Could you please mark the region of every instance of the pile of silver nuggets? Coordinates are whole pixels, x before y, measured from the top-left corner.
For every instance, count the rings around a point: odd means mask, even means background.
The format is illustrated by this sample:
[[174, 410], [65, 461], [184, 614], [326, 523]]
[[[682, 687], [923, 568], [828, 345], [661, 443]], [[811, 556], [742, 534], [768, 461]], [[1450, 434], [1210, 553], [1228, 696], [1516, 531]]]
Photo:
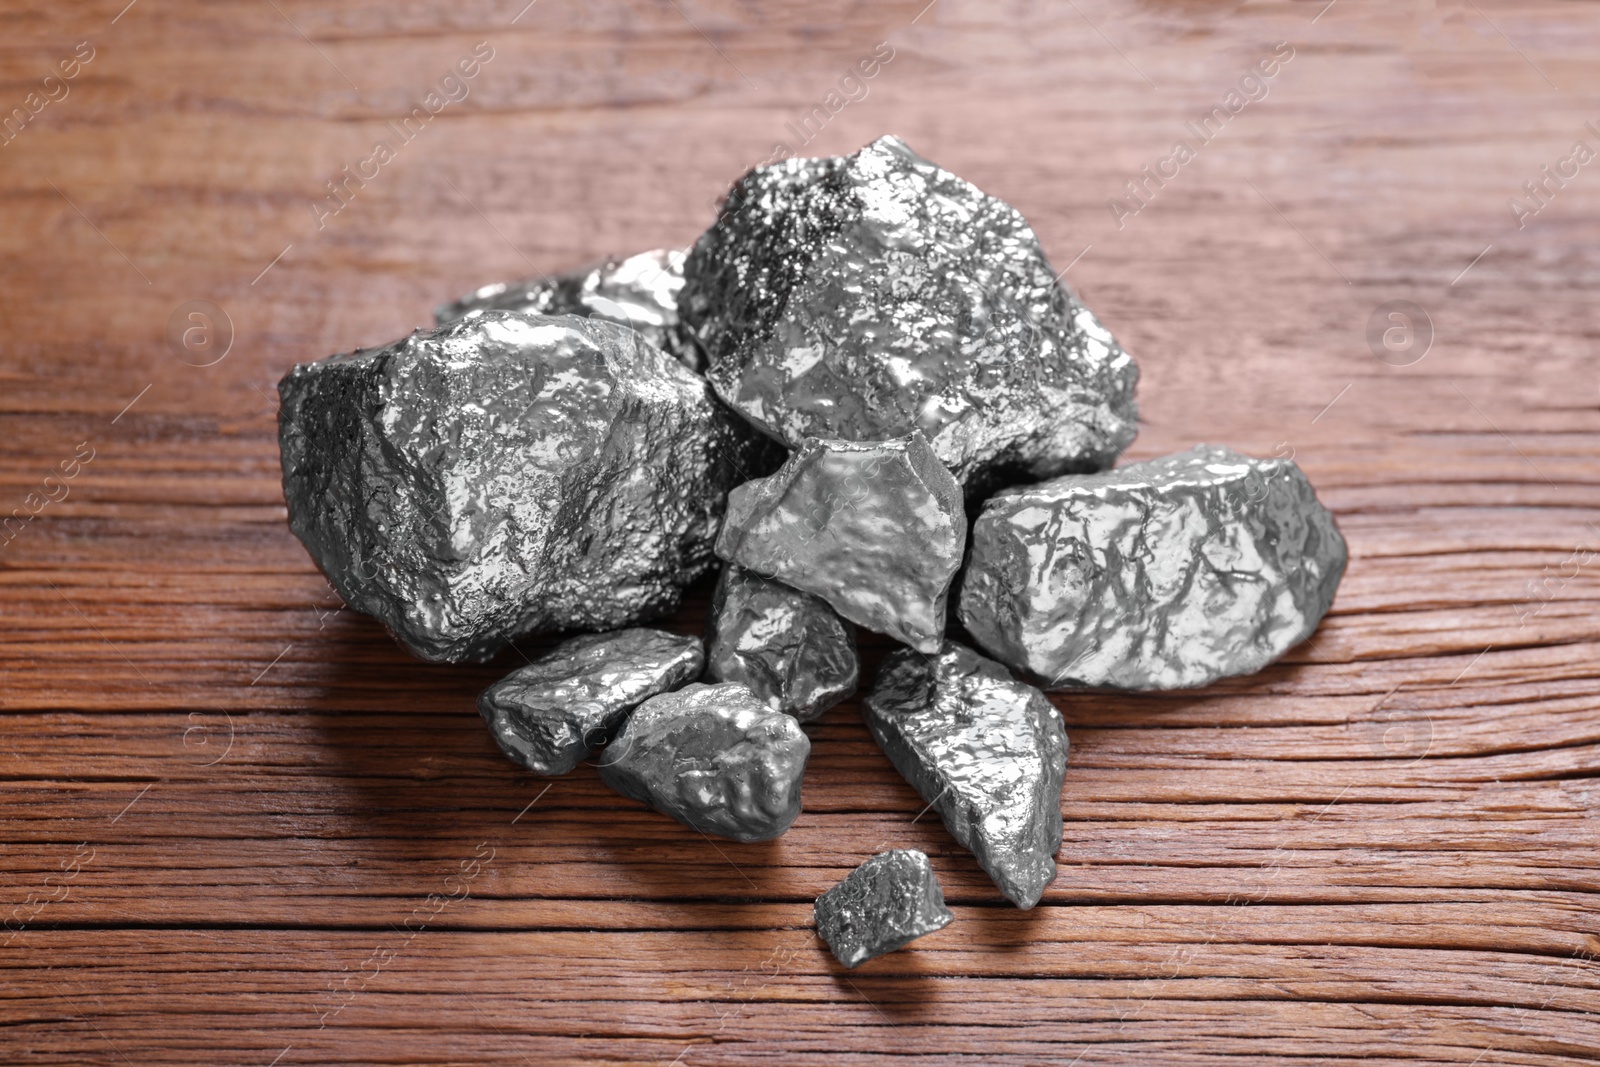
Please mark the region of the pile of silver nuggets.
[[[1113, 469], [1136, 433], [1136, 364], [1058, 277], [1019, 212], [886, 137], [847, 157], [788, 160], [754, 169], [735, 185], [713, 226], [687, 251], [650, 252], [560, 276], [486, 287], [438, 310], [438, 326], [391, 344], [297, 366], [281, 380], [281, 455], [290, 524], [339, 593], [426, 661], [483, 661], [524, 634], [582, 632], [487, 689], [478, 706], [504, 753], [534, 774], [561, 775], [594, 755], [608, 785], [703, 833], [752, 842], [781, 836], [799, 814], [810, 723], [857, 690], [856, 626], [895, 640], [862, 703], [877, 744], [1013, 904], [1031, 908], [1055, 877], [1068, 742], [1061, 716], [1041, 690], [1186, 688], [1261, 669], [1313, 632], [1332, 601], [1348, 553], [1334, 522], [1292, 460], [1251, 458], [1214, 444]], [[925, 854], [896, 849], [873, 857], [816, 901], [817, 929], [846, 967], [899, 947], [952, 919]], [[706, 641], [640, 626], [675, 610], [687, 587], [720, 566]]]

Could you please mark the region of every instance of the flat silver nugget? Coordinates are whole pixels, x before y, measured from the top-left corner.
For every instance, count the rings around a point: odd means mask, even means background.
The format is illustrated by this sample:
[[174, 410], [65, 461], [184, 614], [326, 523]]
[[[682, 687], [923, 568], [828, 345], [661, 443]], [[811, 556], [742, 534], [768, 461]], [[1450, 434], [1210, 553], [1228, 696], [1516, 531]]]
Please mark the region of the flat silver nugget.
[[680, 333], [676, 299], [683, 286], [683, 267], [687, 252], [681, 250], [656, 250], [621, 259], [612, 259], [583, 268], [513, 283], [494, 283], [482, 287], [456, 301], [438, 306], [434, 314], [440, 326], [480, 311], [501, 310], [550, 315], [567, 314], [598, 318], [634, 328], [656, 345], [694, 370], [700, 370], [697, 346], [685, 343]]
[[959, 615], [975, 641], [991, 655], [1049, 688], [1102, 687], [1141, 690], [1186, 688], [1257, 671], [1312, 634], [1330, 606], [1347, 561], [1346, 543], [1299, 467], [1289, 459], [1253, 459], [1222, 447], [1201, 445], [1185, 452], [1091, 476], [1071, 476], [1002, 492], [986, 502], [974, 527], [971, 554], [959, 594]]
[[720, 558], [819, 597], [845, 618], [926, 652], [937, 651], [944, 634], [949, 587], [962, 561], [967, 530], [961, 490], [919, 431], [904, 438], [872, 443], [807, 438], [774, 475], [742, 484], [732, 491], [715, 550]]
[[646, 699], [695, 680], [705, 666], [700, 640], [646, 628], [633, 628], [611, 633], [581, 636], [569, 640], [483, 691], [477, 705], [499, 746], [512, 761], [540, 775], [566, 774], [597, 749], [633, 709]]
[[725, 566], [712, 600], [705, 676], [712, 682], [741, 682], [770, 707], [794, 716], [800, 723], [813, 721], [856, 690], [860, 665], [853, 626], [843, 620], [821, 599], [731, 564]]
[[754, 169], [734, 186], [716, 222], [689, 251], [678, 309], [685, 329], [705, 351], [708, 376], [720, 397], [769, 434], [793, 448], [808, 436], [874, 442], [921, 430], [962, 485], [975, 494], [992, 483], [1107, 468], [1135, 435], [1137, 367], [1103, 326], [1058, 279], [1030, 227], [1015, 209], [921, 157], [892, 135], [843, 158], [793, 159]]
[[864, 703], [864, 717], [871, 733], [897, 770], [939, 814], [955, 839], [970, 851], [1008, 899], [1023, 909], [1033, 907], [1057, 874], [1053, 856], [1060, 847], [1064, 825], [1059, 803], [1068, 757], [1068, 740], [1058, 711], [1038, 689], [1013, 679], [1004, 667], [954, 642], [947, 642], [934, 658], [904, 650], [887, 656]]
[[712, 545], [729, 487], [748, 476], [748, 448], [768, 446], [716, 401], [703, 381], [629, 328], [600, 320], [491, 311], [389, 345], [298, 366], [281, 380], [280, 449], [290, 524], [347, 605], [376, 617], [420, 658], [439, 661], [482, 660], [522, 633], [568, 630], [608, 630], [643, 622], [676, 608], [683, 589], [713, 566]]
[[870, 858], [815, 901], [814, 914], [815, 928], [841, 964], [850, 969], [865, 961], [899, 949], [918, 938], [947, 926], [953, 919], [926, 854], [915, 850], [892, 850]]
[[801, 784], [811, 744], [794, 717], [771, 709], [740, 684], [694, 685], [649, 699], [634, 711], [597, 762], [601, 778], [613, 789], [695, 829], [744, 842], [769, 840], [785, 832], [801, 811]]

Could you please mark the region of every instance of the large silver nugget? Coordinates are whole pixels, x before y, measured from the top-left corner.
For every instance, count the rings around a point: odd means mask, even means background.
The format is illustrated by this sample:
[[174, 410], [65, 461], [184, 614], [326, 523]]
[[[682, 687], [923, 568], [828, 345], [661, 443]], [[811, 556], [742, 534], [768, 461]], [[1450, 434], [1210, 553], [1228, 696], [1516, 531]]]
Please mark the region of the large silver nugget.
[[974, 526], [972, 552], [959, 594], [959, 615], [978, 644], [995, 657], [1050, 687], [1183, 688], [1258, 670], [1313, 633], [1331, 603], [1348, 558], [1345, 542], [1296, 463], [1286, 459], [1254, 459], [1217, 446], [1202, 447], [1093, 476], [1072, 476], [1003, 492], [988, 501]]
[[814, 920], [818, 932], [841, 964], [848, 968], [900, 948], [918, 938], [947, 926], [953, 919], [926, 854], [915, 850], [892, 850], [870, 858], [815, 901]]
[[641, 622], [676, 608], [683, 588], [708, 570], [727, 488], [748, 475], [745, 452], [762, 440], [716, 402], [703, 381], [626, 327], [588, 318], [529, 316], [493, 311], [394, 343], [293, 368], [281, 381], [280, 448], [290, 524], [346, 603], [379, 619], [424, 660], [484, 660], [518, 634], [569, 629], [606, 630]]
[[864, 703], [864, 718], [876, 741], [903, 776], [940, 815], [956, 840], [971, 851], [1005, 896], [1021, 908], [1032, 908], [1057, 874], [1053, 857], [1064, 835], [1060, 796], [1067, 762], [1068, 742], [1059, 713], [1036, 688], [1013, 679], [1004, 667], [954, 642], [946, 642], [935, 658], [903, 650], [887, 656]]
[[726, 517], [714, 550], [723, 559], [822, 598], [845, 618], [927, 652], [937, 650], [943, 637], [949, 586], [961, 563], [967, 533], [961, 490], [918, 431], [902, 439], [872, 443], [807, 438], [774, 475], [742, 484], [730, 494]]
[[715, 685], [692, 684], [676, 692], [654, 697], [637, 708], [598, 761], [601, 778], [620, 794], [641, 801], [694, 829], [744, 842], [766, 840], [782, 835], [801, 811], [801, 784], [811, 744], [794, 717], [768, 708], [740, 683], [726, 683]]
[[704, 653], [698, 639], [642, 628], [572, 638], [483, 691], [477, 705], [501, 749], [516, 763], [540, 775], [560, 775], [572, 770], [602, 743], [632, 709], [647, 699], [695, 679], [704, 667]]
[[754, 169], [733, 188], [718, 220], [690, 249], [680, 301], [681, 321], [707, 354], [708, 376], [721, 397], [772, 436], [794, 447], [806, 436], [880, 441], [920, 429], [963, 485], [976, 493], [1005, 476], [1043, 477], [1106, 468], [1135, 435], [1137, 367], [1090, 311], [1059, 283], [1032, 230], [1015, 209], [913, 153], [898, 137], [884, 137], [848, 157], [790, 160]]
[[822, 600], [729, 563], [725, 568], [712, 599], [706, 673], [710, 681], [742, 683], [769, 706], [794, 716], [801, 722], [811, 722], [855, 691], [860, 670], [853, 629]]
[[700, 370], [698, 348], [680, 335], [677, 302], [683, 283], [683, 267], [687, 252], [681, 250], [656, 250], [621, 259], [612, 259], [580, 269], [513, 283], [495, 283], [484, 286], [451, 303], [440, 305], [434, 313], [440, 326], [479, 311], [503, 310], [552, 315], [567, 314], [599, 318], [635, 328], [653, 343], [694, 370]]

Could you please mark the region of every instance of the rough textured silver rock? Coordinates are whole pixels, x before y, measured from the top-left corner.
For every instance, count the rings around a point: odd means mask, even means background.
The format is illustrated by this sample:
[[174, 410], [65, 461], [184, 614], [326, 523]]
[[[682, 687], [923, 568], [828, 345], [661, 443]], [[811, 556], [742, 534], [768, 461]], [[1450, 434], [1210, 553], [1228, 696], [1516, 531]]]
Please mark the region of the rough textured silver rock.
[[954, 642], [947, 642], [934, 658], [903, 650], [887, 656], [864, 703], [864, 718], [876, 741], [903, 776], [940, 815], [956, 840], [968, 848], [1008, 899], [1022, 908], [1032, 908], [1057, 873], [1053, 858], [1063, 837], [1060, 797], [1067, 761], [1068, 742], [1059, 713], [1036, 688], [1013, 679], [1004, 667]]
[[501, 749], [516, 763], [540, 775], [559, 775], [570, 771], [601, 745], [632, 709], [645, 700], [694, 680], [705, 666], [700, 640], [643, 627], [601, 634], [572, 638], [483, 691], [477, 705]]
[[725, 568], [712, 598], [705, 676], [712, 682], [741, 682], [768, 706], [796, 717], [800, 722], [811, 722], [856, 690], [860, 668], [853, 629], [821, 599], [729, 563]]
[[918, 938], [947, 926], [953, 919], [926, 854], [915, 850], [893, 850], [874, 855], [814, 902], [815, 927], [840, 963], [848, 968], [900, 948]]
[[1348, 558], [1345, 542], [1296, 463], [1286, 459], [1254, 459], [1217, 446], [1199, 446], [1189, 451], [1091, 476], [1071, 476], [1003, 492], [988, 501], [974, 526], [972, 550], [959, 595], [959, 615], [978, 644], [1001, 661], [1051, 687], [1182, 688], [1258, 670], [1313, 633], [1331, 603]]
[[790, 160], [754, 169], [733, 188], [717, 221], [690, 250], [679, 305], [683, 324], [707, 355], [707, 375], [722, 398], [767, 432], [792, 447], [808, 436], [873, 442], [921, 430], [961, 483], [974, 492], [1010, 474], [1036, 478], [1106, 468], [1135, 435], [1137, 367], [1093, 314], [1060, 284], [1033, 231], [1015, 209], [913, 153], [896, 137], [884, 137], [848, 157]]
[[281, 380], [280, 449], [290, 524], [346, 603], [381, 620], [403, 642], [425, 660], [485, 659], [514, 636], [537, 631], [612, 629], [648, 620], [676, 607], [684, 587], [708, 570], [728, 487], [749, 476], [747, 452], [766, 442], [717, 403], [704, 382], [630, 329], [600, 320], [491, 311], [395, 343], [296, 367]]
[[513, 283], [491, 283], [435, 310], [435, 317], [440, 326], [478, 311], [502, 310], [551, 315], [568, 314], [599, 318], [635, 328], [653, 343], [694, 370], [701, 370], [698, 347], [680, 335], [677, 305], [678, 295], [683, 286], [683, 269], [686, 253], [681, 250], [655, 250], [574, 270]]
[[802, 779], [811, 744], [794, 717], [768, 708], [742, 684], [726, 683], [715, 685], [692, 684], [680, 690], [655, 697], [638, 706], [597, 761], [602, 779], [619, 793], [641, 801], [695, 829], [741, 841], [767, 840], [781, 835], [800, 813]]
[[927, 652], [938, 648], [944, 632], [949, 586], [961, 563], [967, 531], [961, 489], [918, 431], [906, 437], [873, 443], [807, 438], [774, 475], [742, 484], [730, 494], [727, 513], [714, 550], [723, 559], [822, 598], [845, 618]]

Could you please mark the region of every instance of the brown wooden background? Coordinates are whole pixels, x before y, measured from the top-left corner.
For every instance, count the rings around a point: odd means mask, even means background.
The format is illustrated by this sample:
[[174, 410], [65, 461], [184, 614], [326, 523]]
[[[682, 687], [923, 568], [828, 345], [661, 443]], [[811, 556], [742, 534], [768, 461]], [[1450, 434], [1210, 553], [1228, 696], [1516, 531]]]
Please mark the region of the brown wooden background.
[[[0, 1061], [9, 1064], [772, 1063], [1576, 1063], [1600, 1059], [1600, 622], [1599, 160], [1584, 168], [1520, 229], [1507, 201], [1600, 126], [1600, 8], [1580, 2], [838, 2], [768, 5], [721, 0], [428, 2], [11, 0], [0, 18], [0, 109], [9, 113], [80, 40], [96, 54], [0, 155], [0, 514], [37, 507], [47, 477], [85, 441], [95, 457], [0, 550]], [[467, 287], [694, 238], [726, 183], [794, 137], [788, 130], [884, 40], [895, 55], [802, 153], [846, 152], [886, 131], [1020, 207], [1067, 276], [1143, 364], [1141, 459], [1207, 439], [1263, 454], [1292, 447], [1349, 536], [1353, 558], [1333, 612], [1313, 642], [1262, 675], [1189, 694], [1060, 697], [1073, 742], [1060, 879], [1031, 914], [1009, 907], [873, 747], [851, 704], [818, 724], [803, 816], [777, 843], [715, 843], [611, 794], [588, 768], [550, 783], [513, 771], [473, 714], [475, 692], [504, 669], [423, 667], [333, 597], [284, 525], [272, 386], [292, 363], [398, 337]], [[930, 852], [959, 918], [948, 930], [846, 975], [809, 932], [810, 899], [877, 847], [913, 846]], [[1281, 41], [1295, 52], [1271, 85], [1119, 230], [1106, 204]], [[309, 205], [480, 40], [495, 52], [471, 85], [319, 231]], [[1365, 336], [1375, 307], [1393, 299], [1425, 307], [1436, 333], [1425, 359], [1402, 368], [1375, 359]], [[221, 363], [190, 367], [163, 340], [170, 314], [191, 299], [224, 307], [235, 337]], [[698, 628], [705, 590], [676, 623]]]

